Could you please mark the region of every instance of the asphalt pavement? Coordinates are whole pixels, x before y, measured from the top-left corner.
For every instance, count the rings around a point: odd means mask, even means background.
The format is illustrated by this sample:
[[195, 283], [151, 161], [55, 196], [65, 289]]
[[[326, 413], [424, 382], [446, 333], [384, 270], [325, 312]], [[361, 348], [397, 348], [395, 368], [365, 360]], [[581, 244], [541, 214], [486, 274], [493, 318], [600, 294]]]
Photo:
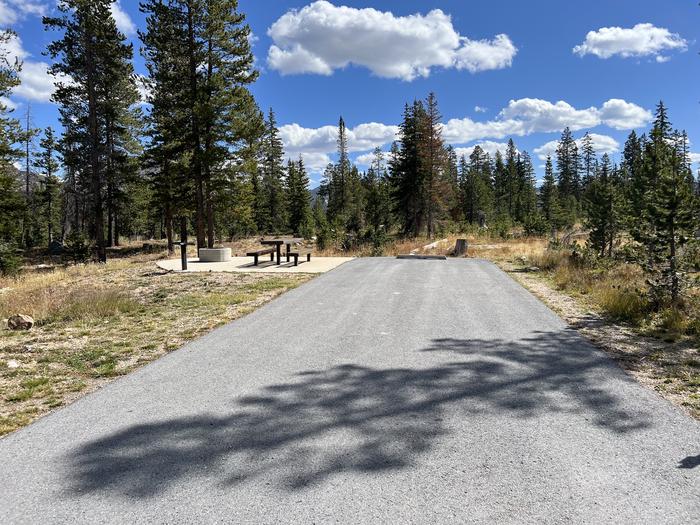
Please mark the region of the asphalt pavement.
[[627, 375], [603, 353], [587, 343], [544, 305], [490, 262], [464, 259], [433, 261], [382, 259], [355, 259], [139, 370], [0, 440], [0, 523], [655, 523], [700, 523], [700, 424]]

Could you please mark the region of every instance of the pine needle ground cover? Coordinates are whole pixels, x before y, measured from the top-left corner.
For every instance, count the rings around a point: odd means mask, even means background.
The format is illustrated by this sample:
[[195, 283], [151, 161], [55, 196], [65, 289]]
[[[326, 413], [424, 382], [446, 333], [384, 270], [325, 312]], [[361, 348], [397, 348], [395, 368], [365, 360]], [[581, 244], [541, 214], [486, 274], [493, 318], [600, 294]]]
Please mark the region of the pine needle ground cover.
[[154, 360], [218, 326], [248, 313], [282, 293], [310, 279], [310, 275], [294, 274], [285, 277], [237, 273], [178, 274], [159, 271], [153, 263], [122, 259], [102, 265], [89, 264], [46, 273], [32, 273], [21, 278], [0, 280], [0, 320], [19, 312], [31, 315], [37, 323], [31, 331], [0, 330], [0, 436], [29, 423], [53, 409], [64, 405], [118, 377]]

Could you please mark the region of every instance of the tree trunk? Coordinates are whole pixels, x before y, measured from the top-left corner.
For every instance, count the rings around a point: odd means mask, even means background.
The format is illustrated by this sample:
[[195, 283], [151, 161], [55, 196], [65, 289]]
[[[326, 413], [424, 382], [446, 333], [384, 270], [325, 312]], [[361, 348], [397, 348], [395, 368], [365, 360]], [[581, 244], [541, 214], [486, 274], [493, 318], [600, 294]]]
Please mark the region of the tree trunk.
[[101, 191], [102, 185], [99, 161], [99, 133], [97, 117], [97, 106], [95, 80], [95, 66], [89, 36], [86, 44], [87, 54], [87, 77], [88, 119], [90, 138], [90, 155], [91, 189], [93, 195], [94, 229], [94, 235], [96, 243], [96, 253], [98, 262], [106, 263], [106, 251], [104, 231], [104, 216], [103, 203]]
[[187, 5], [188, 29], [188, 42], [190, 87], [191, 113], [191, 119], [193, 139], [193, 166], [196, 184], [196, 227], [197, 245], [198, 249], [204, 247], [206, 243], [205, 236], [205, 211], [201, 163], [201, 144], [200, 140], [197, 101], [197, 93], [198, 89], [197, 80], [197, 66], [195, 58], [195, 34], [193, 8], [190, 1]]
[[455, 248], [454, 253], [455, 256], [461, 256], [466, 255], [468, 247], [468, 243], [466, 239], [457, 239]]
[[165, 226], [167, 241], [167, 247], [169, 255], [172, 255], [174, 252], [173, 237], [173, 224], [172, 207], [170, 201], [166, 202], [165, 217]]

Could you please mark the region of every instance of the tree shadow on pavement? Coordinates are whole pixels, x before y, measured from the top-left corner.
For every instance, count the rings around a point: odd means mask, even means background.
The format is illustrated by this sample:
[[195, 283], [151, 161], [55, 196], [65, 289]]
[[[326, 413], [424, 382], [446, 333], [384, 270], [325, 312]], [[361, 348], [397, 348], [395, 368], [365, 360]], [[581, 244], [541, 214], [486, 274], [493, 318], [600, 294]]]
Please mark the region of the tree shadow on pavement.
[[332, 475], [345, 472], [367, 473], [408, 468], [451, 432], [450, 418], [489, 413], [516, 418], [533, 418], [548, 412], [586, 413], [580, 425], [594, 425], [616, 433], [629, 433], [649, 425], [647, 414], [628, 413], [608, 384], [613, 363], [569, 331], [538, 333], [529, 339], [517, 341], [439, 339], [423, 352], [446, 352], [449, 358], [460, 355], [460, 362], [442, 362], [426, 368], [398, 368], [378, 369], [350, 364], [298, 374], [287, 383], [266, 386], [258, 395], [238, 398], [231, 414], [204, 414], [146, 423], [129, 427], [76, 448], [66, 460], [67, 492], [71, 495], [105, 491], [131, 498], [150, 498], [177, 482], [204, 479], [228, 486], [261, 477], [290, 491], [321, 483]]
[[678, 468], [685, 469], [691, 469], [700, 466], [700, 454], [694, 456], [689, 456], [683, 459], [679, 463]]

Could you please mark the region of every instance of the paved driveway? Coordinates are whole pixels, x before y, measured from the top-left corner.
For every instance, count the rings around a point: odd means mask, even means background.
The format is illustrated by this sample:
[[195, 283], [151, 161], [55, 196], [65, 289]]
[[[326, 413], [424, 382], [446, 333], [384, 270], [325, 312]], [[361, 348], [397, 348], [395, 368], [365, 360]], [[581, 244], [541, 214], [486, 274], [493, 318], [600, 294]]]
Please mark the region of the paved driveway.
[[518, 523], [698, 523], [700, 516], [700, 425], [630, 378], [604, 355], [586, 343], [536, 299], [490, 263], [475, 260], [399, 261], [392, 259], [358, 259], [321, 276], [247, 316], [216, 331], [0, 441], [0, 523], [101, 522], [357, 523], [362, 522], [415, 523], [459, 522]]

